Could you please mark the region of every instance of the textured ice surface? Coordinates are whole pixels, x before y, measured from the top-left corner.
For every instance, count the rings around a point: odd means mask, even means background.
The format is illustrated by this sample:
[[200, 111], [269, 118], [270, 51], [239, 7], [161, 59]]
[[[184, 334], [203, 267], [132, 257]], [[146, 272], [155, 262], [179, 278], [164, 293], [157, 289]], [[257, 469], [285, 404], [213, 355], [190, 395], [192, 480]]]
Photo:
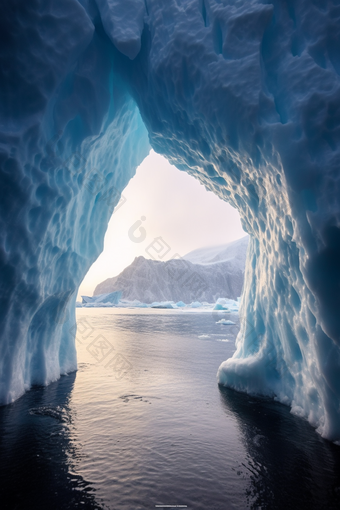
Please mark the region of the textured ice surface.
[[[2, 1], [0, 70], [1, 160], [1, 370], [0, 401], [11, 402], [34, 382], [45, 383], [76, 367], [74, 340], [70, 332], [77, 286], [102, 248], [106, 224], [122, 190], [149, 149], [147, 131], [151, 145], [181, 169], [186, 170], [240, 211], [244, 229], [251, 235], [242, 303], [243, 323], [234, 357], [220, 366], [218, 381], [242, 391], [271, 395], [292, 407], [293, 412], [308, 419], [324, 437], [340, 441], [340, 209], [339, 205], [340, 61], [340, 6], [338, 0], [222, 0], [61, 0], [57, 2]], [[228, 228], [223, 218], [218, 218], [222, 228]]]
[[98, 16], [94, 3], [87, 3], [88, 11], [76, 0], [16, 2], [2, 2], [0, 26], [2, 37], [0, 57], [0, 155], [1, 161], [0, 208], [0, 269], [1, 273], [0, 310], [0, 403], [8, 403], [17, 398], [33, 384], [45, 384], [76, 368], [75, 331], [75, 301], [79, 284], [103, 247], [103, 240], [109, 219], [122, 191], [149, 150], [147, 133], [136, 107], [116, 72], [116, 60], [111, 43], [94, 23]]

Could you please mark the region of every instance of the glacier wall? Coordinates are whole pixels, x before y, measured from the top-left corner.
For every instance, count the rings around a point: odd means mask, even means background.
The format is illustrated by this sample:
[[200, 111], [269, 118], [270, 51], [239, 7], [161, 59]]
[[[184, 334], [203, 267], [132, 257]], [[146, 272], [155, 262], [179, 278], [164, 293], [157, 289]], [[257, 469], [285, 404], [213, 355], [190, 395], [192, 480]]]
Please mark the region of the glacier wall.
[[[338, 0], [84, 0], [14, 2], [6, 1], [2, 23], [4, 45], [1, 54], [1, 148], [2, 152], [1, 247], [1, 402], [10, 402], [35, 382], [45, 383], [76, 367], [73, 339], [63, 309], [72, 310], [76, 287], [101, 249], [107, 222], [121, 191], [149, 149], [147, 133], [152, 147], [238, 209], [245, 229], [251, 236], [242, 306], [243, 319], [235, 356], [220, 365], [218, 382], [241, 391], [269, 395], [291, 406], [293, 412], [309, 420], [323, 437], [340, 442], [340, 232], [339, 228], [340, 4]], [[108, 200], [106, 191], [112, 188], [115, 200]]]
[[3, 38], [0, 56], [1, 175], [0, 266], [1, 275], [0, 310], [0, 403], [8, 403], [17, 398], [34, 384], [47, 384], [63, 374], [76, 369], [75, 330], [75, 301], [78, 287], [89, 268], [102, 250], [105, 231], [114, 207], [119, 202], [120, 194], [149, 150], [147, 133], [136, 107], [118, 76], [111, 42], [95, 31], [96, 11], [87, 13], [80, 3], [70, 0], [52, 2], [4, 2], [0, 32]]
[[340, 46], [340, 3], [336, 1], [225, 1], [204, 0], [186, 2], [148, 1], [148, 17], [141, 52], [125, 74], [130, 81], [153, 147], [167, 156], [172, 163], [197, 177], [209, 188], [238, 209], [245, 229], [252, 237], [247, 263], [246, 286], [243, 297], [243, 323], [234, 357], [221, 365], [218, 374], [219, 383], [243, 391], [269, 395], [291, 406], [293, 412], [308, 419], [323, 436], [335, 441], [340, 439], [340, 251], [339, 208]]

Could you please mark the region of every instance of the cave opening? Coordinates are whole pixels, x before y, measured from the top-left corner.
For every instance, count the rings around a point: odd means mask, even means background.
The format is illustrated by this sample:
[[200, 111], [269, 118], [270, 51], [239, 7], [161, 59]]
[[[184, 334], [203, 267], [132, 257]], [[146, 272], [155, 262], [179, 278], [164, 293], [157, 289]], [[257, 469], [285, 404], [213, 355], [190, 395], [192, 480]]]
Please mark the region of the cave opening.
[[[117, 200], [152, 147], [177, 168], [197, 177], [203, 184], [240, 211], [244, 228], [250, 236], [245, 290], [243, 294], [244, 312], [257, 335], [258, 343], [250, 342], [247, 330], [241, 331], [238, 353], [221, 367], [218, 382], [244, 392], [265, 394], [291, 406], [293, 413], [308, 420], [322, 436], [337, 442], [340, 434], [339, 401], [340, 332], [338, 255], [339, 205], [338, 155], [336, 141], [339, 136], [339, 83], [337, 45], [329, 35], [331, 20], [338, 19], [336, 2], [320, 10], [318, 5], [299, 0], [300, 10], [278, 0], [271, 3], [251, 2], [163, 2], [131, 0], [117, 4], [100, 0], [93, 2], [65, 1], [57, 7], [48, 4], [41, 8], [50, 22], [51, 38], [41, 36], [41, 15], [25, 5], [20, 12], [38, 36], [30, 38], [16, 19], [17, 11], [9, 7], [5, 10], [3, 27], [9, 53], [4, 53], [1, 138], [2, 175], [1, 200], [2, 251], [1, 366], [0, 403], [12, 402], [34, 384], [46, 384], [77, 367], [74, 339], [61, 319], [67, 310], [72, 321], [78, 285], [101, 252], [106, 228]], [[320, 20], [315, 40], [325, 42], [317, 49], [309, 35], [318, 15]], [[59, 49], [51, 52], [50, 41]]]
[[[194, 178], [170, 165], [165, 158], [152, 151], [137, 169], [136, 174], [124, 190], [109, 222], [104, 241], [104, 249], [89, 270], [79, 288], [77, 300], [81, 302], [81, 295], [91, 296], [96, 287], [104, 280], [118, 275], [138, 257], [164, 262], [173, 258], [180, 259], [188, 253], [199, 248], [216, 247], [215, 259], [218, 260], [218, 250], [222, 250], [223, 246], [245, 236], [238, 211], [209, 191]], [[230, 297], [227, 288], [225, 297]], [[152, 301], [160, 300], [156, 296]], [[193, 299], [199, 301], [199, 295]], [[223, 217], [223, 225], [219, 222]], [[137, 295], [133, 298], [138, 299]]]
[[[1, 13], [0, 106], [0, 499], [11, 508], [28, 508], [27, 500], [36, 508], [149, 508], [154, 505], [196, 508], [281, 508], [289, 502], [293, 508], [339, 508], [340, 392], [340, 208], [339, 149], [340, 127], [340, 59], [339, 0], [86, 0], [33, 1], [3, 0]], [[184, 183], [191, 177], [237, 210], [249, 239], [242, 302], [229, 300], [215, 301], [203, 294], [198, 304], [190, 290], [184, 304], [168, 293], [139, 296], [139, 306], [150, 302], [156, 306], [123, 307], [75, 306], [79, 285], [83, 281], [81, 293], [91, 299], [94, 285], [112, 271], [116, 279], [158, 239], [156, 257], [147, 268], [155, 291], [159, 290], [154, 261], [173, 275], [176, 261], [190, 255], [192, 266], [201, 256], [190, 243], [211, 211], [202, 198], [196, 213], [189, 203], [195, 192]], [[136, 171], [151, 151], [164, 156], [183, 181], [172, 194], [170, 180], [158, 194], [155, 185], [163, 172]], [[101, 255], [108, 223], [121, 227], [122, 243]], [[221, 231], [228, 228], [223, 210], [212, 215], [211, 225]], [[156, 192], [146, 205], [139, 202], [144, 186]], [[230, 274], [223, 266], [214, 287]], [[199, 275], [210, 277], [209, 260]]]

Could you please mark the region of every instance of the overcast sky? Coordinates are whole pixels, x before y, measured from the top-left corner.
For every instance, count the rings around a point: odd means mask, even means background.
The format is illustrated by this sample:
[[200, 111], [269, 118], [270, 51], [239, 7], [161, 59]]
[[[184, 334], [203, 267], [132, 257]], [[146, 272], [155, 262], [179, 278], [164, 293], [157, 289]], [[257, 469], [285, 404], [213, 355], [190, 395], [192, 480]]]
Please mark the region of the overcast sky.
[[160, 260], [167, 260], [175, 256], [182, 256], [199, 247], [223, 244], [237, 239], [245, 235], [240, 222], [238, 212], [211, 192], [207, 191], [196, 179], [170, 165], [166, 159], [152, 151], [137, 170], [136, 174], [124, 191], [120, 207], [113, 215], [110, 221], [104, 243], [104, 251], [90, 269], [80, 287], [79, 295], [92, 295], [96, 285], [106, 279], [117, 275], [139, 255]]

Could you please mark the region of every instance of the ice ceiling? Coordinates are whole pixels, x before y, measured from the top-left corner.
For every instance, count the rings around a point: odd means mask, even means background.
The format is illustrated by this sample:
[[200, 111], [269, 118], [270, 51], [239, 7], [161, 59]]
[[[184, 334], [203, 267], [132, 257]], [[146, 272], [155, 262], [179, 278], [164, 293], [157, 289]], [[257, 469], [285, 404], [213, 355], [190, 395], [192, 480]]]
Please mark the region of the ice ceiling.
[[78, 285], [102, 249], [106, 226], [122, 191], [151, 146], [179, 168], [190, 173], [239, 210], [245, 229], [251, 236], [242, 306], [243, 322], [234, 357], [221, 364], [218, 374], [219, 383], [243, 391], [268, 395], [291, 406], [293, 412], [307, 419], [324, 438], [340, 441], [340, 204], [339, 200], [340, 40], [340, 0], [30, 0], [3, 0], [0, 24], [0, 80], [1, 220], [0, 247], [1, 289], [0, 402], [12, 402], [35, 383], [45, 384], [76, 368], [74, 337], [74, 304]]

